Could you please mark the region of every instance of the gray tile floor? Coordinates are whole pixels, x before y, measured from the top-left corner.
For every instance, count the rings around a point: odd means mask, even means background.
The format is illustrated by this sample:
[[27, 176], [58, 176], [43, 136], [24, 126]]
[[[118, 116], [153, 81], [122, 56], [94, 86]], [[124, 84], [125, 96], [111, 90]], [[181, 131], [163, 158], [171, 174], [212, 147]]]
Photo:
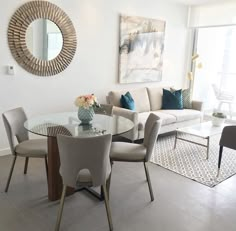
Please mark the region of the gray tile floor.
[[[128, 163], [114, 163], [111, 187], [110, 202], [113, 221], [115, 231], [219, 231], [236, 231], [236, 176], [231, 177], [214, 188], [210, 188], [171, 172], [156, 165], [150, 164], [150, 171], [155, 197], [155, 201], [151, 203], [147, 183], [146, 185], [144, 170], [142, 164]], [[3, 193], [12, 157], [10, 156], [0, 157], [0, 231], [49, 231], [54, 230], [58, 206], [58, 202], [49, 202], [47, 199], [47, 188], [44, 164], [43, 160], [30, 160], [29, 165], [28, 174], [23, 176], [24, 158], [19, 158], [16, 163], [15, 170], [9, 190], [7, 194]], [[105, 210], [104, 203], [100, 202], [93, 198], [85, 192], [80, 192], [66, 199], [61, 228], [62, 231], [75, 231], [79, 230], [86, 231], [100, 231], [109, 230]]]

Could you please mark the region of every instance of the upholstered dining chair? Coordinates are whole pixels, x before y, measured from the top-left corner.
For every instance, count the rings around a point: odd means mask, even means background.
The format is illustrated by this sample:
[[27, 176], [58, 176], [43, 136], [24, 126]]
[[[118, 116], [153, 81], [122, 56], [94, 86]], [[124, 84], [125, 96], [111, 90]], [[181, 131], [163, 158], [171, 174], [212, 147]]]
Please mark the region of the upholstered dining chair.
[[113, 105], [109, 104], [100, 104], [100, 107], [98, 107], [94, 108], [94, 112], [97, 114], [100, 114], [112, 116], [113, 112]]
[[235, 140], [236, 134], [236, 126], [227, 126], [223, 129], [219, 144], [220, 146], [219, 152], [218, 165], [217, 177], [219, 176], [220, 172], [221, 163], [223, 151], [223, 147], [225, 147], [236, 150], [236, 144]]
[[154, 197], [149, 174], [147, 163], [150, 159], [154, 149], [157, 139], [161, 125], [161, 121], [159, 117], [151, 112], [146, 122], [144, 133], [144, 137], [143, 144], [130, 143], [122, 142], [113, 142], [111, 147], [110, 158], [110, 159], [112, 163], [116, 161], [127, 162], [143, 162], [147, 181], [148, 183], [150, 193], [151, 201], [153, 201]]
[[11, 151], [13, 155], [13, 160], [12, 164], [5, 189], [5, 192], [7, 192], [9, 187], [16, 160], [18, 156], [26, 158], [25, 159], [24, 174], [28, 173], [27, 172], [29, 158], [44, 158], [45, 162], [46, 171], [46, 175], [48, 176], [47, 153], [47, 139], [29, 139], [28, 132], [24, 127], [24, 123], [27, 119], [26, 115], [22, 107], [7, 111], [2, 114], [3, 120], [8, 138], [9, 143]]
[[73, 137], [61, 135], [57, 137], [60, 159], [61, 164], [60, 169], [60, 173], [62, 177], [63, 183], [63, 189], [60, 203], [60, 207], [58, 213], [55, 231], [58, 231], [60, 228], [61, 219], [63, 210], [65, 197], [67, 186], [74, 188], [77, 186], [102, 186], [103, 193], [107, 215], [110, 230], [113, 230], [112, 220], [110, 210], [106, 186], [106, 182], [110, 176], [111, 170], [109, 155], [110, 151], [111, 141], [111, 134], [92, 137]]

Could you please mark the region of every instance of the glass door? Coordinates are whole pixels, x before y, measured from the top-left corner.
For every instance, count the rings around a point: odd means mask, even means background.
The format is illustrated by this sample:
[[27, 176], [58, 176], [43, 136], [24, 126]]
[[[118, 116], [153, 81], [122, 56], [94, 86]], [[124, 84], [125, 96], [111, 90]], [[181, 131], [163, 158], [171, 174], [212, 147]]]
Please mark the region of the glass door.
[[230, 106], [232, 107], [231, 111], [235, 111], [235, 107], [234, 100], [236, 96], [236, 26], [225, 26], [223, 27], [215, 27], [201, 28], [197, 29], [197, 37], [195, 46], [196, 48], [196, 53], [199, 54], [199, 58], [202, 64], [203, 65], [201, 69], [195, 68], [193, 83], [193, 99], [200, 100], [204, 102], [204, 109], [210, 112], [213, 110], [219, 110], [229, 114]]

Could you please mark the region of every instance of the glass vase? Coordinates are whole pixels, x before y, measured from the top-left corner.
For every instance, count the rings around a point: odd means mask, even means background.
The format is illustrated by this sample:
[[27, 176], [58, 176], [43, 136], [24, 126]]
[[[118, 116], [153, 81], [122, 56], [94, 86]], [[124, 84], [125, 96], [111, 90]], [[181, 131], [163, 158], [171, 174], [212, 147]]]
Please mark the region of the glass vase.
[[93, 119], [94, 114], [94, 110], [93, 107], [86, 108], [82, 107], [79, 107], [78, 112], [78, 117], [81, 122], [82, 125], [85, 125], [90, 124]]

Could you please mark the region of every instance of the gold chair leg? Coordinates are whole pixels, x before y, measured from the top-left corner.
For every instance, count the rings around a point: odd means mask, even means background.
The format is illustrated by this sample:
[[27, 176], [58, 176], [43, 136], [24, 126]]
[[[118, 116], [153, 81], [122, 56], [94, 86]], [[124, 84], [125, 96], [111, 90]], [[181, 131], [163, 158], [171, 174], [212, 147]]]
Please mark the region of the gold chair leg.
[[58, 212], [56, 224], [55, 231], [59, 231], [60, 227], [60, 226], [62, 215], [64, 204], [66, 192], [67, 186], [65, 185], [63, 185], [63, 188], [60, 202], [60, 206]]
[[154, 197], [152, 187], [150, 178], [147, 164], [146, 163], [145, 161], [144, 164], [144, 165], [146, 177], [148, 184], [150, 193], [151, 201], [154, 201]]
[[45, 156], [44, 160], [45, 158], [45, 166], [46, 170], [47, 182], [48, 180], [48, 169], [47, 156]]
[[24, 173], [25, 174], [27, 174], [28, 165], [29, 159], [29, 157], [26, 157], [25, 160]]
[[109, 201], [110, 193], [110, 186], [111, 182], [112, 170], [113, 162], [112, 161], [110, 162], [111, 166], [111, 171], [109, 176], [106, 182], [107, 193], [108, 195], [108, 199]]
[[111, 214], [109, 203], [107, 192], [106, 187], [106, 185], [102, 185], [102, 186], [104, 197], [105, 204], [107, 215], [109, 226], [110, 231], [114, 230], [113, 229], [112, 219]]
[[8, 180], [5, 188], [5, 192], [9, 191], [8, 190], [11, 179], [15, 164], [17, 156], [16, 154], [13, 159], [12, 165], [10, 171], [8, 178]]
[[106, 182], [106, 187], [108, 199], [109, 201], [110, 194], [110, 190], [111, 176], [111, 172]]

